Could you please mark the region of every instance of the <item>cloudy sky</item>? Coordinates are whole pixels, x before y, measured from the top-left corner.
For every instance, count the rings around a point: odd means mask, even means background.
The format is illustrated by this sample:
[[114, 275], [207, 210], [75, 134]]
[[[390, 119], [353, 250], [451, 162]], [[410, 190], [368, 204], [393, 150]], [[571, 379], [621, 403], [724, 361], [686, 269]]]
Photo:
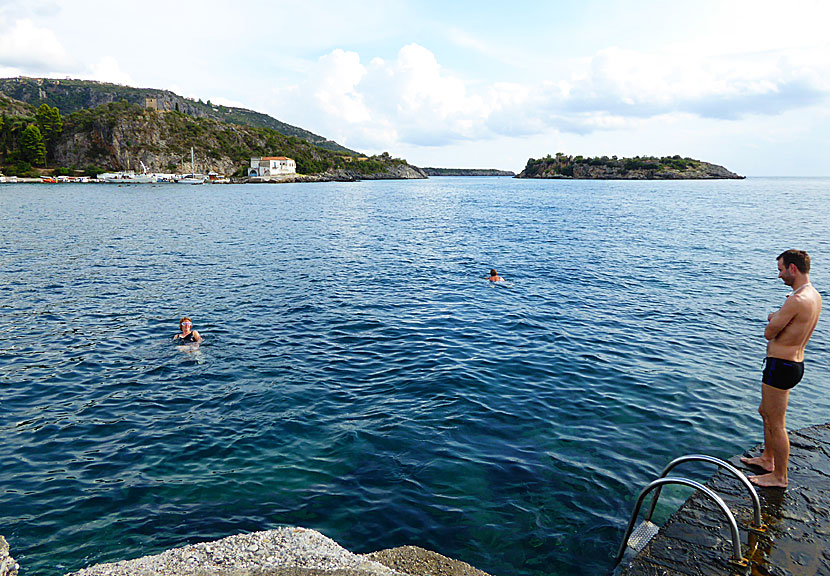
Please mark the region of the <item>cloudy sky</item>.
[[258, 110], [366, 153], [388, 152], [420, 166], [497, 168], [521, 171], [528, 158], [559, 152], [588, 156], [681, 155], [712, 161], [744, 175], [830, 176], [830, 2], [791, 0], [787, 2], [751, 1], [512, 1], [355, 0], [286, 2], [281, 0], [100, 2], [89, 0], [0, 0], [0, 76], [72, 77], [167, 89], [189, 97]]

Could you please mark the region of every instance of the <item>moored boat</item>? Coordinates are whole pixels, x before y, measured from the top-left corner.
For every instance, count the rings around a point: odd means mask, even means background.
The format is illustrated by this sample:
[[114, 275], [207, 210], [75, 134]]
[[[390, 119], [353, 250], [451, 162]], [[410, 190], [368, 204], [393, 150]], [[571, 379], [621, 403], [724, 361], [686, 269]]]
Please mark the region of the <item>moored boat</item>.
[[179, 184], [203, 184], [207, 179], [203, 176], [195, 174], [185, 174], [187, 175], [182, 175], [173, 181]]
[[182, 175], [173, 181], [177, 183], [184, 184], [203, 184], [207, 180], [207, 176], [196, 174], [195, 171], [195, 159], [194, 150], [191, 146], [191, 173]]
[[108, 173], [102, 173], [97, 175], [98, 181], [124, 183], [154, 183], [157, 179], [154, 174], [143, 174], [139, 175], [132, 171]]

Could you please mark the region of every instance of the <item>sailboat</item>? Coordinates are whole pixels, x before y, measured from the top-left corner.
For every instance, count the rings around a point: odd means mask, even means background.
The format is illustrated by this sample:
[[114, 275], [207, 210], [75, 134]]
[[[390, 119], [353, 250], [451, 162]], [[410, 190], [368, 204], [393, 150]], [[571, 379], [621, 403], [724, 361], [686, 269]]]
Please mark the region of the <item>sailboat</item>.
[[130, 177], [130, 182], [139, 183], [155, 183], [157, 179], [155, 175], [156, 174], [148, 173], [147, 168], [141, 160], [140, 162], [142, 169], [142, 174], [140, 175], [135, 174]]
[[175, 181], [176, 183], [185, 184], [203, 184], [206, 179], [204, 176], [196, 175], [195, 172], [195, 159], [193, 147], [191, 147], [191, 165], [192, 173], [184, 175]]
[[132, 170], [129, 169], [129, 158], [127, 161], [127, 170], [118, 172], [107, 172], [96, 175], [99, 181], [123, 184], [132, 183], [152, 183], [156, 182], [156, 177], [153, 173], [148, 173], [143, 161], [140, 161], [143, 171], [141, 175], [137, 174]]

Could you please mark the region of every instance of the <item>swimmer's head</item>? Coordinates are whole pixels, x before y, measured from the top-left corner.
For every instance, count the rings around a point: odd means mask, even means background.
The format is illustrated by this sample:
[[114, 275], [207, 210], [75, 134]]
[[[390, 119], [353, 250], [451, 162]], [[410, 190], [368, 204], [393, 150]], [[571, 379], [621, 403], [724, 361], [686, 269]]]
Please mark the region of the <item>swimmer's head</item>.
[[496, 269], [491, 269], [490, 271], [490, 275], [491, 277], [496, 276], [498, 275]]
[[188, 317], [183, 317], [180, 321], [179, 325], [181, 330], [184, 326], [186, 323], [188, 326], [192, 326], [192, 322], [190, 318]]

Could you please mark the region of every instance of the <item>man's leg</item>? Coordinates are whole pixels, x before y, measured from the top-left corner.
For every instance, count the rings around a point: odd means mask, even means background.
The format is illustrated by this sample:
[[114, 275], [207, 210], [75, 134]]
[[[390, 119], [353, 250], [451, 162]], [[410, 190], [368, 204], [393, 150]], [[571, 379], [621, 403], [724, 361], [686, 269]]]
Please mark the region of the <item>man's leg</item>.
[[741, 457], [740, 461], [745, 464], [758, 467], [768, 472], [774, 471], [774, 460], [772, 452], [772, 442], [770, 438], [770, 427], [768, 423], [768, 419], [764, 411], [763, 402], [759, 407], [758, 411], [762, 418], [762, 423], [764, 439], [764, 447], [761, 455], [757, 457]]
[[760, 410], [764, 423], [765, 448], [760, 460], [766, 462], [763, 457], [768, 454], [772, 457], [771, 473], [750, 477], [751, 481], [759, 486], [786, 487], [788, 483], [787, 471], [790, 446], [786, 429], [785, 418], [789, 395], [789, 390], [782, 390], [762, 383], [762, 400]]

